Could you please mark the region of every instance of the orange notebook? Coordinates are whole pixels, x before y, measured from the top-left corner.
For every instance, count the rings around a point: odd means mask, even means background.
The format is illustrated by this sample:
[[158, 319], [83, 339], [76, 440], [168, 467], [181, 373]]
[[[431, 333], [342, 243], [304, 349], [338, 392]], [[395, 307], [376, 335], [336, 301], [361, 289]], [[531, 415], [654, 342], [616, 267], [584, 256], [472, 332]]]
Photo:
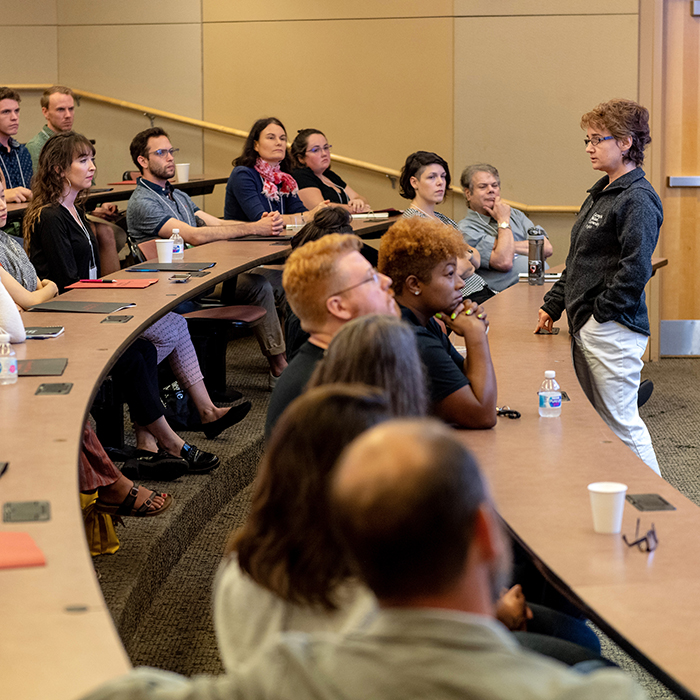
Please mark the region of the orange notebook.
[[94, 280], [86, 281], [82, 280], [70, 285], [65, 289], [116, 289], [121, 288], [142, 289], [158, 282], [158, 279], [150, 278], [152, 279], [130, 279], [108, 280]]
[[28, 533], [22, 532], [0, 532], [0, 569], [5, 568], [20, 568], [38, 566], [44, 566], [46, 562], [45, 556]]

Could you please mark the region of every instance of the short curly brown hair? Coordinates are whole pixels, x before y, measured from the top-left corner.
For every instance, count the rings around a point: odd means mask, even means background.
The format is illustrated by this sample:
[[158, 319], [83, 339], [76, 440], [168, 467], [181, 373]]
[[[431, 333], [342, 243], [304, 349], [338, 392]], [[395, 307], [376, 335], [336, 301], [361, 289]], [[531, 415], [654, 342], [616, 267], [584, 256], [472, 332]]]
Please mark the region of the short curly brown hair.
[[581, 119], [581, 128], [585, 129], [590, 126], [607, 129], [617, 142], [631, 136], [632, 140], [632, 146], [623, 157], [623, 161], [633, 161], [638, 168], [643, 164], [645, 147], [651, 142], [649, 123], [649, 113], [646, 108], [631, 100], [625, 99], [614, 99], [607, 102], [599, 104], [592, 110], [583, 115]]
[[394, 292], [397, 296], [401, 294], [407, 277], [414, 274], [422, 283], [430, 283], [433, 269], [439, 264], [450, 259], [464, 256], [468, 248], [459, 234], [452, 228], [436, 220], [419, 217], [401, 218], [382, 237], [379, 252], [378, 270], [392, 279]]
[[354, 234], [327, 234], [316, 241], [311, 241], [298, 248], [291, 253], [285, 264], [282, 281], [288, 303], [301, 322], [302, 328], [308, 331], [326, 321], [326, 301], [332, 293], [332, 289], [337, 283], [337, 263], [340, 258], [354, 251], [359, 251], [362, 247], [362, 240]]

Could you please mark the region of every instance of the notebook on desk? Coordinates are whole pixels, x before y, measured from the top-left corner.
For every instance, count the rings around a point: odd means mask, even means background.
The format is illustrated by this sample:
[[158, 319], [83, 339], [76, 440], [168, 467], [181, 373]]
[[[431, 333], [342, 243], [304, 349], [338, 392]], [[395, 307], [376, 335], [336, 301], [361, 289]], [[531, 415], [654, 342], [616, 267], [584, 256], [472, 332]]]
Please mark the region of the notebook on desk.
[[130, 279], [108, 280], [82, 280], [67, 286], [66, 289], [110, 289], [121, 288], [142, 289], [159, 282], [156, 277], [151, 279]]
[[182, 261], [169, 263], [160, 263], [156, 261], [150, 261], [127, 268], [125, 271], [132, 272], [157, 272], [161, 271], [186, 272], [199, 272], [215, 266], [216, 262], [186, 262]]
[[53, 300], [31, 307], [29, 311], [61, 312], [78, 313], [87, 313], [110, 314], [123, 309], [135, 306], [136, 303], [111, 302], [76, 301]]
[[243, 241], [247, 242], [254, 241], [291, 241], [295, 234], [282, 234], [277, 236], [269, 235], [251, 235], [230, 239], [232, 241]]

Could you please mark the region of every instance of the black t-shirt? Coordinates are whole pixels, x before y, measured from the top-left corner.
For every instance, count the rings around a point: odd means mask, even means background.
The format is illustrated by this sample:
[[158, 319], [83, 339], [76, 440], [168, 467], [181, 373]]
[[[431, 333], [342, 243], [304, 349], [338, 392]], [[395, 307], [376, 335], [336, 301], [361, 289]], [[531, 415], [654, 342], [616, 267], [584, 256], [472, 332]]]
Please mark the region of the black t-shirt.
[[437, 404], [451, 394], [470, 384], [468, 379], [463, 372], [464, 359], [451, 343], [436, 321], [431, 318], [426, 327], [421, 326], [413, 312], [406, 307], [400, 306], [403, 320], [411, 325], [416, 335], [418, 350], [427, 374], [430, 399], [433, 404]]
[[79, 225], [67, 209], [61, 205], [53, 205], [44, 208], [34, 226], [30, 238], [29, 257], [40, 279], [46, 278], [55, 282], [61, 294], [65, 287], [82, 279], [88, 278], [91, 264], [96, 266], [97, 277], [100, 277], [100, 264], [98, 244], [82, 212], [79, 213], [83, 227]]
[[299, 190], [307, 188], [318, 188], [321, 192], [323, 199], [328, 200], [333, 203], [346, 204], [350, 201], [344, 191], [346, 183], [336, 174], [329, 168], [322, 174], [338, 187], [341, 188], [341, 192], [323, 183], [321, 179], [316, 176], [309, 167], [292, 171], [292, 175], [297, 183]]
[[277, 421], [289, 404], [295, 399], [302, 394], [317, 364], [323, 357], [325, 350], [307, 341], [301, 347], [279, 378], [270, 398], [265, 428], [265, 434], [268, 438]]

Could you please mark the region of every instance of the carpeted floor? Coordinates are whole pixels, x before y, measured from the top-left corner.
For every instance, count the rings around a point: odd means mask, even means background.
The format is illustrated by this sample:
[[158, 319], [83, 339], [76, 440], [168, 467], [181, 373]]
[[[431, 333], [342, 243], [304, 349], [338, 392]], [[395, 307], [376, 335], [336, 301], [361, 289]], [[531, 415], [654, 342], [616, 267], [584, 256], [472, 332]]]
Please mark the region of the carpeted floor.
[[[209, 476], [185, 477], [172, 484], [152, 484], [173, 493], [177, 500], [169, 514], [156, 518], [130, 523], [127, 530], [119, 529], [122, 546], [117, 555], [98, 557], [95, 562], [105, 595], [133, 664], [161, 667], [187, 675], [222, 672], [211, 619], [211, 586], [229, 532], [245, 520], [249, 505], [252, 481], [262, 448], [262, 428], [269, 396], [267, 388], [267, 366], [253, 339], [244, 339], [229, 345], [229, 385], [240, 389], [254, 403], [250, 415], [226, 436], [210, 442], [199, 435], [182, 435], [204, 449], [215, 451], [222, 459], [222, 467]], [[700, 440], [697, 436], [700, 419], [700, 359], [664, 359], [646, 366], [643, 376], [655, 382], [654, 394], [642, 411], [654, 442], [663, 476], [700, 506]], [[676, 698], [599, 631], [604, 654], [634, 675], [653, 699]]]

